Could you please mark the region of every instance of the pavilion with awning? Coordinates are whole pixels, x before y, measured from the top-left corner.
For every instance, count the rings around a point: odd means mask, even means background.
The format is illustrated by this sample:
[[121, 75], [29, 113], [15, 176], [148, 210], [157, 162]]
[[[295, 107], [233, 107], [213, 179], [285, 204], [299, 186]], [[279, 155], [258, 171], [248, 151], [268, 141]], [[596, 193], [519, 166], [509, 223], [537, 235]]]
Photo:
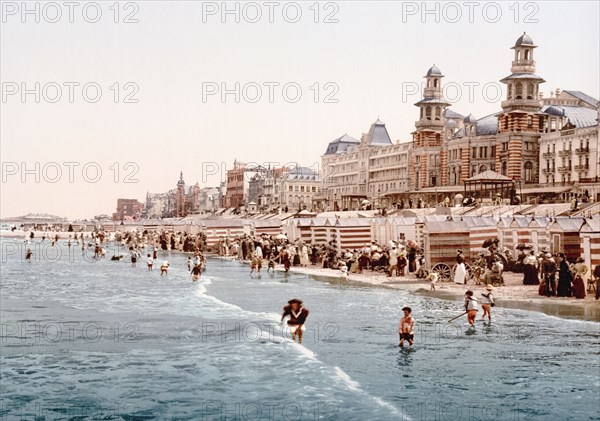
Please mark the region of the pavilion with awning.
[[468, 197], [482, 198], [491, 197], [496, 194], [500, 194], [500, 198], [510, 198], [511, 191], [514, 191], [515, 185], [514, 180], [495, 171], [487, 170], [465, 180], [464, 181], [464, 192], [465, 198]]

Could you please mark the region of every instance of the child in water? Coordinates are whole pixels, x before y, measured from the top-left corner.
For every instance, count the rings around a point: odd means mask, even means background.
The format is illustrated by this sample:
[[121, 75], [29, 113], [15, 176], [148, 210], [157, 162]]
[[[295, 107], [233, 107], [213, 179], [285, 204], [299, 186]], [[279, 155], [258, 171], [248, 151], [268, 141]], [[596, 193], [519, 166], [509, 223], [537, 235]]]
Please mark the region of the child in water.
[[477, 299], [473, 295], [473, 291], [469, 290], [465, 292], [465, 299], [464, 303], [465, 311], [467, 312], [468, 322], [471, 327], [475, 327], [475, 321], [477, 313], [479, 308]]
[[490, 283], [486, 288], [487, 292], [485, 293], [481, 293], [482, 296], [481, 301], [481, 306], [483, 310], [482, 320], [485, 320], [486, 313], [490, 322], [491, 322], [491, 307], [495, 305], [494, 298], [492, 293], [494, 288]]
[[413, 310], [409, 307], [402, 308], [404, 316], [400, 321], [398, 328], [399, 338], [399, 346], [402, 347], [404, 346], [404, 340], [407, 340], [410, 346], [414, 345], [413, 344], [414, 336], [414, 327], [415, 321], [411, 314]]
[[160, 275], [163, 276], [163, 274], [166, 275], [168, 275], [168, 269], [170, 265], [168, 261], [165, 260], [161, 265], [160, 268]]

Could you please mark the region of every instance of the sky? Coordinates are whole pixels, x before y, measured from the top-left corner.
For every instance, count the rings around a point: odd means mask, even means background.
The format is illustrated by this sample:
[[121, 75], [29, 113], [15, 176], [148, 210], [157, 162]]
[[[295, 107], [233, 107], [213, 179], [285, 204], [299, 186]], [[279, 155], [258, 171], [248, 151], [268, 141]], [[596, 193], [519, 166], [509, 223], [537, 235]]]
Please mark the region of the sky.
[[499, 80], [510, 74], [514, 42], [525, 30], [536, 43], [537, 73], [547, 81], [540, 87], [547, 97], [555, 88], [577, 90], [599, 98], [600, 2], [359, 2], [202, 2], [198, 1], [66, 2], [40, 2], [2, 1], [0, 25], [0, 156], [2, 163], [0, 217], [12, 217], [29, 213], [48, 213], [71, 218], [86, 218], [115, 212], [117, 198], [135, 198], [144, 202], [147, 192], [163, 192], [175, 187], [181, 170], [188, 186], [198, 182], [201, 187], [217, 185], [234, 160], [274, 165], [297, 164], [317, 168], [328, 143], [345, 133], [359, 139], [379, 117], [394, 141], [409, 142], [419, 110], [413, 104], [420, 99], [423, 76], [434, 63], [444, 73], [445, 94], [455, 112], [480, 118], [499, 110], [505, 91]]

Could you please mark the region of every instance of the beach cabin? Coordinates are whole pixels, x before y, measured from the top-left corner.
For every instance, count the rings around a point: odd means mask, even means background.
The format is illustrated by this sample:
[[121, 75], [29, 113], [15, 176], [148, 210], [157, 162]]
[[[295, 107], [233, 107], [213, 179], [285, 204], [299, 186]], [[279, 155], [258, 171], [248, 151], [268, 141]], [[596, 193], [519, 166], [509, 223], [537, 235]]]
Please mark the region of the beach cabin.
[[[386, 218], [374, 218], [371, 220], [372, 230], [372, 241], [376, 241], [380, 244], [387, 244], [392, 240], [398, 240], [402, 238], [420, 243], [417, 238], [416, 225], [417, 221], [417, 217], [390, 217]], [[422, 226], [422, 221], [420, 225]]]
[[600, 217], [596, 217], [592, 219], [587, 219], [581, 228], [580, 233], [580, 252], [584, 259], [586, 264], [591, 272], [598, 265], [600, 265]]
[[336, 238], [338, 251], [359, 249], [363, 248], [366, 244], [370, 244], [372, 240], [371, 223], [370, 218], [340, 218], [335, 221], [333, 228]]
[[574, 260], [580, 256], [581, 250], [580, 231], [586, 219], [579, 217], [574, 218], [568, 217], [557, 217], [548, 225], [548, 231], [550, 238], [550, 251], [553, 253], [563, 252], [570, 261]]
[[436, 265], [447, 267], [448, 270], [456, 264], [456, 257], [458, 248], [462, 250], [467, 262], [470, 260], [469, 252], [470, 248], [470, 232], [469, 225], [464, 221], [427, 221], [424, 226], [423, 234], [426, 268], [435, 270]]
[[472, 259], [476, 259], [479, 253], [483, 252], [483, 244], [487, 239], [498, 237], [498, 224], [497, 219], [492, 217], [470, 216], [466, 216], [461, 219], [467, 224], [469, 231], [469, 249], [463, 249], [464, 254]]
[[530, 234], [531, 243], [535, 252], [542, 250], [550, 250], [550, 237], [548, 229], [548, 226], [551, 220], [551, 218], [544, 216], [536, 216], [531, 218], [531, 221], [528, 227]]
[[242, 219], [216, 219], [212, 220], [205, 220], [203, 223], [203, 230], [206, 235], [206, 244], [209, 246], [213, 246], [218, 243], [221, 238], [228, 238], [232, 240], [236, 237], [250, 233], [250, 224]]
[[260, 238], [262, 235], [275, 236], [282, 232], [282, 221], [279, 219], [269, 219], [263, 220], [259, 219], [259, 220], [252, 221], [252, 227], [254, 231], [254, 238]]

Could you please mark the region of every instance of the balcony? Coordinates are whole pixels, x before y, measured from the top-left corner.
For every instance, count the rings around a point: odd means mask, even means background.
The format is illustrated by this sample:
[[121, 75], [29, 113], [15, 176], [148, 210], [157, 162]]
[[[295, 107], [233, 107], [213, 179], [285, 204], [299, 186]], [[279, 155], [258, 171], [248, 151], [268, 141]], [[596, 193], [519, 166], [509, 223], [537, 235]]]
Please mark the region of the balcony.
[[589, 165], [575, 165], [575, 171], [580, 172], [588, 171], [589, 169]]
[[562, 166], [557, 168], [559, 174], [565, 174], [571, 171], [572, 169], [572, 167], [570, 166]]
[[571, 156], [572, 152], [571, 148], [566, 150], [562, 150], [558, 152], [559, 157], [567, 157]]
[[542, 154], [543, 159], [551, 159], [555, 158], [555, 153], [553, 152], [546, 152]]
[[542, 174], [546, 176], [549, 175], [554, 174], [554, 169], [549, 169], [546, 168], [542, 169]]
[[584, 147], [586, 148], [579, 148], [575, 149], [575, 151], [576, 155], [583, 155], [589, 153], [589, 147]]
[[541, 106], [541, 101], [537, 99], [509, 99], [501, 102], [501, 106], [503, 109], [508, 108], [517, 108], [523, 111], [538, 111]]

